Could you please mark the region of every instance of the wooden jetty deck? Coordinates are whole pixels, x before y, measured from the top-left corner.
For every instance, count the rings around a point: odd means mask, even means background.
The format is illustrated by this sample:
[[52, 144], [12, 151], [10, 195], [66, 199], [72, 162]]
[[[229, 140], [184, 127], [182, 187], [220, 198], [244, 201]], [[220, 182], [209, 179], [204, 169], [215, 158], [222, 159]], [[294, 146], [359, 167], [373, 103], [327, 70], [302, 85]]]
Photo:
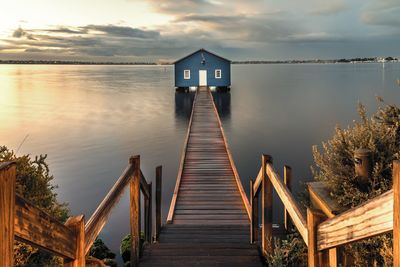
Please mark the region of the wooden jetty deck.
[[250, 237], [249, 204], [233, 162], [226, 141], [218, 114], [214, 104], [212, 96], [208, 88], [200, 87], [195, 98], [175, 189], [167, 220], [168, 224], [161, 230], [159, 242], [146, 249], [140, 266], [263, 266], [259, 252], [256, 246], [249, 243]]
[[[260, 256], [259, 248], [265, 256], [271, 254], [274, 246], [273, 211], [273, 189], [284, 205], [285, 229], [296, 227], [307, 248], [308, 266], [331, 266], [348, 265], [340, 247], [347, 244], [389, 232], [393, 232], [393, 266], [400, 266], [400, 171], [400, 160], [394, 160], [392, 169], [393, 189], [388, 191], [353, 208], [339, 214], [329, 201], [323, 184], [312, 183], [308, 187], [312, 204], [304, 214], [291, 192], [291, 168], [285, 165], [283, 179], [274, 168], [271, 155], [262, 155], [260, 169], [256, 178], [250, 180], [250, 204], [244, 192], [229, 150], [211, 94], [206, 88], [200, 88], [196, 94], [175, 189], [166, 225], [161, 228], [161, 210], [162, 166], [156, 166], [155, 195], [155, 242], [153, 242], [152, 199], [153, 185], [147, 181], [141, 170], [140, 155], [130, 157], [128, 164], [87, 222], [83, 214], [69, 217], [64, 224], [29, 201], [17, 194], [17, 162], [0, 162], [0, 266], [14, 267], [14, 239], [63, 258], [65, 267], [84, 267], [88, 261], [87, 256], [93, 243], [107, 222], [113, 209], [121, 198], [125, 188], [129, 187], [131, 247], [130, 266], [186, 266], [262, 266], [264, 261]], [[141, 226], [143, 222], [144, 250], [141, 250]], [[261, 230], [259, 224], [261, 214]]]

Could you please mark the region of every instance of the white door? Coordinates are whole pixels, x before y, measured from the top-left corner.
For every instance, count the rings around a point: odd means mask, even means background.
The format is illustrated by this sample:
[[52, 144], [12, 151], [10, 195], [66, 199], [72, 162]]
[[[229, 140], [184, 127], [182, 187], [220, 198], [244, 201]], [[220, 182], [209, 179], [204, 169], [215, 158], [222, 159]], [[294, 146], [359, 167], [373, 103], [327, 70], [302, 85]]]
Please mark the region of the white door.
[[199, 86], [207, 86], [207, 71], [205, 70], [199, 70]]

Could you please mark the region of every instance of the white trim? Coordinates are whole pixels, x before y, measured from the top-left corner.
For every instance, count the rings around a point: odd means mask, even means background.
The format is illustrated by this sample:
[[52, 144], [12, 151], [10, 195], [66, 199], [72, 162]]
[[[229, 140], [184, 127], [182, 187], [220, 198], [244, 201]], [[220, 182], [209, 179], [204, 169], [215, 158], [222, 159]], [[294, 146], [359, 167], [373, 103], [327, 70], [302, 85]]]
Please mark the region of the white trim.
[[184, 72], [184, 79], [186, 80], [190, 79], [190, 70], [189, 69], [185, 69]]
[[[215, 69], [215, 78], [217, 79], [221, 79], [222, 77], [222, 73], [221, 69]], [[219, 72], [219, 76], [218, 74]]]

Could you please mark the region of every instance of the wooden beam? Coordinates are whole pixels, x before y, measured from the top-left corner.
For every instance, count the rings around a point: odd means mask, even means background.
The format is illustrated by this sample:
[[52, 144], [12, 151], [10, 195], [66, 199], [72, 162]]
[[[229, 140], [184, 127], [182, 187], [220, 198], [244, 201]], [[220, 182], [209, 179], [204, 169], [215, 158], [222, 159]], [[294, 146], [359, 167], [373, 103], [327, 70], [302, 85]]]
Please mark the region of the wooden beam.
[[156, 214], [155, 233], [155, 240], [159, 241], [159, 237], [161, 229], [161, 222], [162, 218], [161, 214], [162, 206], [161, 208], [162, 202], [162, 166], [158, 166], [156, 169], [156, 193], [155, 198], [156, 204], [155, 202], [156, 208]]
[[145, 240], [150, 243], [151, 241], [152, 220], [152, 193], [151, 195], [152, 188], [152, 184], [151, 181], [148, 185], [149, 197], [145, 197], [145, 209], [144, 220], [145, 234]]
[[130, 162], [135, 170], [132, 178], [130, 184], [130, 219], [131, 241], [131, 249], [130, 262], [132, 267], [139, 267], [140, 239], [140, 181], [141, 177], [140, 168], [140, 156], [135, 156], [130, 159]]
[[168, 215], [167, 216], [167, 223], [172, 223], [175, 209], [176, 203], [178, 196], [183, 169], [186, 153], [188, 141], [193, 119], [194, 109], [198, 93], [198, 91], [196, 91], [195, 97], [193, 102], [191, 115], [188, 128], [185, 139], [184, 146], [182, 152], [177, 178], [172, 198]]
[[14, 267], [14, 225], [15, 207], [16, 173], [16, 166], [14, 162], [9, 162], [7, 163], [0, 163], [0, 266], [9, 267]]
[[[74, 260], [65, 260], [64, 265], [64, 267], [85, 267], [86, 258], [85, 247], [85, 229], [84, 216], [80, 215], [78, 216], [69, 217], [66, 223], [65, 222], [65, 226], [69, 228], [73, 233], [75, 244]], [[59, 245], [62, 246], [61, 242]]]
[[[121, 175], [102, 201], [98, 207], [90, 218], [87, 222], [85, 226], [85, 238], [86, 236], [85, 244], [85, 249], [87, 254], [90, 248], [100, 232], [106, 223], [109, 216], [113, 208], [119, 201], [125, 189], [129, 183], [132, 175], [136, 170], [131, 162], [125, 169]], [[130, 162], [135, 160], [131, 158]]]
[[[238, 189], [240, 194], [248, 216], [249, 221], [251, 216], [250, 204], [245, 191], [244, 190], [239, 174], [237, 170], [226, 138], [222, 125], [217, 109], [214, 102], [215, 101], [211, 101], [213, 105], [214, 111], [216, 115], [221, 132], [224, 143], [228, 156], [234, 175]], [[212, 94], [211, 93], [209, 89], [208, 92], [209, 93], [212, 100], [213, 100]]]
[[267, 174], [278, 195], [283, 203], [289, 214], [294, 224], [298, 230], [302, 237], [305, 243], [308, 244], [308, 237], [307, 224], [305, 219], [296, 201], [289, 190], [283, 185], [279, 176], [275, 171], [271, 164], [267, 164], [266, 169]]
[[262, 169], [261, 167], [256, 178], [255, 179], [255, 180], [253, 184], [253, 190], [255, 196], [259, 191], [260, 189], [260, 185], [262, 184]]
[[266, 171], [266, 167], [268, 164], [272, 164], [272, 157], [268, 155], [262, 155], [262, 203], [261, 201], [262, 207], [262, 251], [264, 255], [270, 255], [273, 253], [272, 224], [273, 223], [272, 216], [273, 212], [272, 210], [273, 206], [272, 199], [272, 185], [271, 181], [267, 176]]
[[[291, 193], [292, 190], [292, 170], [290, 166], [284, 165], [284, 183], [287, 188]], [[293, 226], [291, 221], [290, 216], [286, 208], [284, 208], [284, 226], [286, 230], [287, 231], [291, 230], [292, 226]]]
[[328, 187], [326, 186], [324, 182], [311, 182], [307, 184], [307, 186], [312, 204], [316, 209], [320, 209], [328, 218], [332, 218], [339, 214], [341, 210], [339, 206], [330, 196]]
[[15, 201], [15, 212], [14, 227], [15, 238], [20, 241], [31, 245], [67, 259], [75, 259], [76, 255], [76, 239], [75, 230], [71, 230], [70, 228], [59, 222], [53, 217], [41, 210], [31, 203], [17, 195], [14, 197]]
[[149, 198], [150, 196], [149, 188], [149, 184], [147, 182], [141, 170], [140, 173], [141, 176], [140, 181], [140, 188], [143, 193], [145, 197]]
[[[254, 207], [256, 203], [254, 203], [253, 183], [253, 182], [252, 178], [251, 180], [250, 178], [250, 192], [249, 197], [251, 210], [250, 225], [250, 242], [251, 244], [255, 242], [256, 241], [255, 230], [255, 226], [254, 228], [255, 222], [254, 220], [256, 216], [254, 216]], [[258, 206], [258, 203], [257, 204]]]
[[317, 226], [324, 220], [325, 216], [323, 213], [317, 210], [312, 209], [308, 208], [307, 211], [307, 216], [308, 238], [308, 266], [311, 267], [323, 267], [324, 265], [323, 260], [323, 256], [321, 252], [318, 252], [317, 245]]
[[400, 266], [400, 161], [398, 160], [393, 162], [393, 266], [397, 266], [396, 267]]
[[393, 229], [393, 189], [383, 194], [341, 214], [320, 224], [317, 231], [318, 235], [318, 250], [323, 250], [335, 247], [362, 239], [384, 233], [389, 232]]
[[[332, 218], [339, 214], [339, 206], [330, 196], [328, 188], [324, 182], [309, 182], [307, 186], [309, 193], [311, 202], [313, 207], [322, 211], [328, 218]], [[330, 248], [329, 251], [329, 266], [334, 267], [338, 266], [341, 256], [341, 252], [340, 248]]]

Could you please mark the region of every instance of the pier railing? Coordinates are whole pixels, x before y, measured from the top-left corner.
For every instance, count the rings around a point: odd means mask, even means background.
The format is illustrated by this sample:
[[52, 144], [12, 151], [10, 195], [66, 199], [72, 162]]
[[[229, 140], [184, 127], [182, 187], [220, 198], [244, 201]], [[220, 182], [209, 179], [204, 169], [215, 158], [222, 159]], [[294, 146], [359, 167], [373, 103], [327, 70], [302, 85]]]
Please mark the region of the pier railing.
[[273, 209], [272, 194], [273, 188], [283, 203], [285, 210], [285, 228], [293, 224], [300, 234], [308, 248], [308, 266], [338, 266], [338, 255], [336, 249], [341, 246], [352, 242], [393, 231], [393, 254], [394, 266], [400, 266], [400, 161], [393, 161], [393, 189], [350, 210], [335, 216], [328, 216], [321, 211], [324, 207], [317, 207], [320, 209], [308, 208], [307, 215], [303, 213], [290, 191], [291, 167], [284, 166], [284, 180], [280, 177], [273, 167], [271, 157], [267, 155], [262, 155], [262, 166], [255, 180], [250, 180], [250, 195], [251, 215], [250, 240], [253, 244], [257, 240], [259, 228], [259, 198], [261, 197], [261, 245], [263, 254], [273, 253], [272, 222]]
[[[51, 216], [20, 196], [16, 195], [16, 166], [15, 162], [0, 163], [0, 266], [9, 267], [14, 266], [13, 252], [14, 240], [26, 243], [64, 258], [64, 266], [85, 266], [86, 257], [93, 243], [107, 222], [112, 210], [121, 198], [128, 184], [130, 188], [130, 228], [132, 240], [131, 247], [131, 266], [138, 266], [139, 261], [141, 217], [140, 192], [142, 192], [144, 201], [144, 229], [145, 241], [151, 242], [152, 238], [152, 183], [148, 183], [140, 169], [140, 156], [135, 156], [130, 158], [128, 165], [86, 224], [83, 215], [69, 217], [64, 225]], [[156, 230], [155, 237], [158, 237], [161, 226], [161, 180], [162, 170], [160, 165], [156, 170]]]

